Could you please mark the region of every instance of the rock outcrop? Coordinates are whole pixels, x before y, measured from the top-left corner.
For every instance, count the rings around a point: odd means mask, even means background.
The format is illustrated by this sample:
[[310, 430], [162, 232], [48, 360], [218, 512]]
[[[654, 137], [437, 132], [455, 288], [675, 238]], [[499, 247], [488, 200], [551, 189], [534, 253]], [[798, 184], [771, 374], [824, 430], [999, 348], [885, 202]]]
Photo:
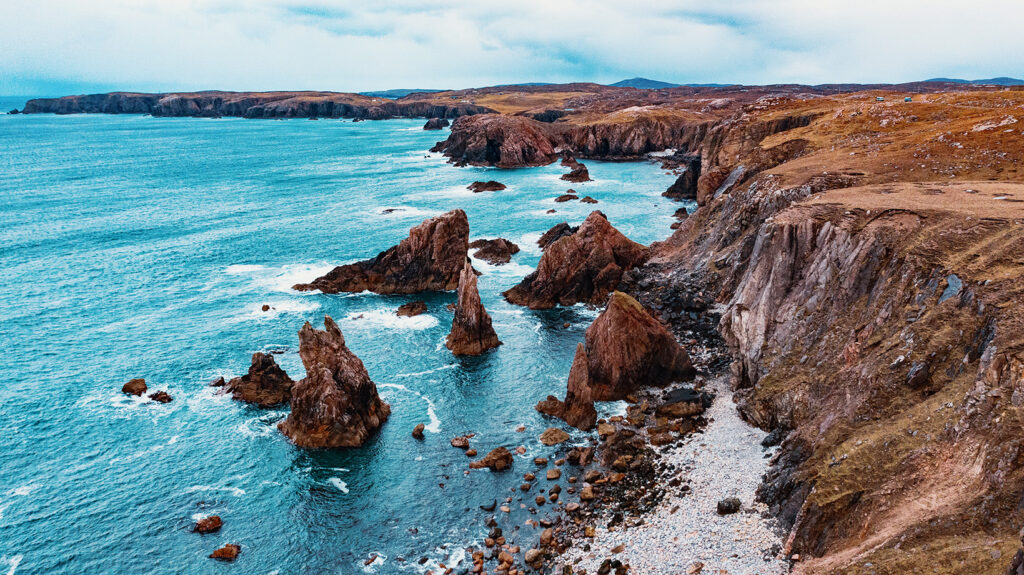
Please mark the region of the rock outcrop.
[[488, 468], [494, 471], [502, 471], [511, 468], [513, 464], [513, 457], [506, 447], [499, 447], [494, 449], [481, 459], [470, 463], [469, 466], [472, 469], [477, 469]]
[[451, 330], [446, 340], [446, 346], [456, 355], [479, 355], [501, 344], [492, 326], [492, 322], [481, 301], [477, 288], [477, 278], [470, 263], [466, 261], [460, 276], [458, 288], [458, 298]]
[[583, 163], [576, 162], [576, 163], [567, 174], [563, 174], [560, 179], [566, 181], [574, 183], [581, 183], [591, 181], [587, 167]]
[[491, 180], [487, 181], [475, 181], [466, 188], [475, 193], [493, 191], [498, 191], [505, 190], [507, 186], [495, 180]]
[[123, 385], [122, 390], [123, 393], [136, 396], [140, 396], [148, 390], [144, 379], [140, 378], [136, 378], [129, 381]]
[[237, 400], [255, 404], [265, 408], [280, 405], [289, 401], [294, 381], [276, 363], [272, 355], [257, 352], [252, 355], [251, 364], [247, 374], [230, 380], [225, 387], [225, 392], [231, 393], [233, 398]]
[[324, 293], [355, 292], [368, 291], [383, 294], [407, 294], [430, 290], [449, 291], [458, 287], [459, 275], [468, 256], [469, 223], [465, 212], [458, 209], [430, 219], [411, 229], [409, 237], [393, 247], [368, 260], [336, 267], [332, 271], [310, 283], [294, 285], [293, 289], [304, 291], [320, 290]]
[[[601, 212], [595, 210], [586, 219], [576, 232], [548, 243], [536, 270], [527, 276], [521, 283], [504, 293], [505, 298], [512, 303], [536, 309], [546, 309], [559, 305], [572, 305], [580, 302], [597, 304], [604, 302], [608, 293], [617, 288], [625, 272], [644, 263], [650, 254], [647, 248], [630, 240], [612, 226]], [[548, 232], [554, 235], [562, 232]]]
[[421, 301], [416, 301], [404, 304], [399, 307], [396, 312], [396, 315], [400, 317], [413, 317], [425, 313], [427, 310], [427, 306], [425, 302]]
[[538, 245], [543, 251], [551, 244], [562, 237], [574, 234], [579, 228], [578, 226], [574, 227], [570, 226], [567, 222], [562, 222], [553, 226], [540, 237], [537, 242]]
[[360, 447], [390, 416], [390, 406], [379, 398], [376, 386], [369, 376], [361, 360], [348, 349], [341, 331], [331, 318], [325, 316], [323, 331], [314, 329], [308, 321], [299, 332], [300, 356], [307, 373], [305, 378], [296, 383], [292, 388], [291, 412], [286, 420], [279, 425], [280, 430], [298, 446], [308, 448]]
[[478, 259], [482, 259], [493, 265], [502, 265], [510, 262], [512, 256], [520, 251], [519, 246], [508, 240], [501, 238], [494, 239], [479, 239], [474, 241], [469, 244], [469, 249], [477, 249], [472, 255]]
[[430, 118], [425, 124], [423, 128], [425, 130], [439, 130], [449, 126], [450, 122], [444, 118]]
[[557, 158], [549, 133], [552, 125], [535, 121], [524, 117], [489, 114], [472, 117], [466, 116], [459, 118], [454, 122], [448, 139], [437, 144], [431, 151], [444, 153], [453, 162], [460, 165], [496, 166], [504, 168], [548, 165]]
[[576, 387], [581, 389], [584, 379], [594, 400], [605, 401], [625, 399], [627, 395], [648, 386], [660, 387], [672, 382], [692, 378], [695, 373], [687, 353], [664, 326], [654, 318], [633, 298], [621, 292], [613, 292], [605, 309], [586, 331], [583, 353], [578, 349], [570, 373], [570, 387], [574, 386], [573, 373], [577, 380]]
[[589, 373], [584, 344], [579, 342], [568, 380], [567, 393], [564, 402], [551, 396], [537, 404], [536, 409], [541, 413], [562, 419], [574, 427], [586, 431], [594, 428], [597, 421], [597, 415], [589, 384]]
[[698, 185], [701, 173], [701, 157], [698, 155], [689, 155], [684, 157], [683, 166], [685, 170], [677, 179], [662, 195], [671, 199], [697, 201]]

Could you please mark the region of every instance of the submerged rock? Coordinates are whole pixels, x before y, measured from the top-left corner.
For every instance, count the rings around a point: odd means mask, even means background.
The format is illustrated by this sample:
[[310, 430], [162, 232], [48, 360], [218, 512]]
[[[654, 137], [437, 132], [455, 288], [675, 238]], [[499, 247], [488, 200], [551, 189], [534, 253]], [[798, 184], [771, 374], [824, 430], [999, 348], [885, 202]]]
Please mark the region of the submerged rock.
[[604, 401], [625, 399], [627, 395], [648, 386], [664, 386], [671, 382], [692, 378], [695, 373], [687, 353], [664, 326], [654, 318], [632, 297], [616, 290], [609, 298], [606, 308], [585, 332], [584, 355], [577, 353], [570, 373], [579, 373], [579, 364], [585, 362], [588, 383], [594, 400]]
[[446, 347], [456, 355], [478, 355], [501, 344], [492, 326], [491, 319], [481, 302], [477, 287], [477, 279], [471, 265], [467, 259], [461, 274], [458, 289], [458, 300], [451, 330], [446, 340]]
[[477, 249], [472, 255], [478, 259], [482, 259], [493, 265], [501, 265], [509, 262], [512, 256], [520, 251], [519, 246], [508, 240], [501, 238], [494, 239], [479, 239], [474, 241], [469, 244], [469, 249]]
[[617, 287], [626, 271], [644, 263], [649, 256], [649, 250], [644, 246], [630, 240], [612, 226], [600, 211], [593, 211], [574, 234], [564, 235], [565, 227], [561, 231], [549, 230], [549, 234], [563, 234], [557, 239], [547, 244], [536, 270], [524, 278], [522, 282], [503, 294], [509, 302], [535, 309], [546, 309], [559, 305], [573, 305], [580, 302], [594, 304], [603, 302], [609, 293]]
[[292, 288], [301, 291], [319, 290], [324, 293], [359, 292], [368, 290], [379, 294], [406, 294], [429, 290], [450, 291], [457, 287], [459, 274], [467, 257], [468, 249], [469, 225], [465, 212], [459, 209], [427, 220], [410, 230], [410, 235], [397, 245], [368, 260], [336, 267], [332, 271], [308, 284], [297, 284]]
[[579, 199], [578, 196], [572, 193], [566, 193], [555, 198], [555, 203], [562, 203], [570, 201]]
[[439, 130], [444, 128], [450, 125], [450, 123], [447, 119], [443, 118], [430, 118], [425, 124], [423, 128], [425, 130]]
[[294, 381], [276, 363], [272, 355], [257, 352], [252, 355], [251, 365], [246, 375], [232, 379], [225, 385], [225, 391], [231, 393], [233, 398], [237, 400], [256, 404], [262, 407], [271, 407], [285, 403], [289, 401]]
[[419, 301], [411, 302], [401, 305], [396, 312], [396, 315], [400, 317], [411, 317], [419, 315], [428, 311], [425, 302]]
[[505, 190], [507, 187], [503, 184], [493, 180], [488, 181], [475, 181], [466, 188], [475, 193], [493, 191], [498, 191]]
[[369, 376], [361, 360], [347, 348], [342, 332], [329, 316], [324, 316], [325, 331], [315, 330], [308, 321], [299, 332], [300, 349], [299, 353], [307, 373], [306, 377], [295, 384], [292, 390], [291, 412], [286, 420], [278, 428], [299, 447], [319, 448], [356, 447], [363, 444], [386, 420], [390, 414], [390, 406], [379, 398], [376, 386]]
[[511, 468], [513, 464], [513, 455], [504, 447], [499, 447], [494, 449], [481, 459], [470, 463], [469, 467], [473, 469], [489, 468], [493, 471], [501, 471]]
[[576, 351], [576, 355], [569, 375], [567, 392], [565, 400], [561, 401], [552, 396], [537, 404], [536, 409], [541, 413], [562, 419], [574, 427], [586, 431], [594, 428], [597, 420], [597, 415], [588, 381], [588, 375], [585, 349], [583, 343], [578, 343]]
[[140, 396], [148, 390], [144, 379], [140, 378], [135, 378], [124, 384], [122, 388], [122, 392], [128, 394], [136, 396]]
[[161, 403], [169, 403], [174, 399], [165, 391], [161, 390], [147, 396], [152, 400]]
[[582, 203], [593, 204], [600, 203], [595, 199], [589, 196], [585, 196], [579, 200]]

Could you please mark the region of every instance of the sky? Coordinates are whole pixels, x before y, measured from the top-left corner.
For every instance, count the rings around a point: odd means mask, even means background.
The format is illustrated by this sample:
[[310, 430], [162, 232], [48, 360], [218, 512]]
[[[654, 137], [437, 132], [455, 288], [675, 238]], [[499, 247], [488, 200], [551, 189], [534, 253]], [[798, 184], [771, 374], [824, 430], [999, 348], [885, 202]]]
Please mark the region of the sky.
[[328, 1], [324, 0], [11, 0], [0, 21], [0, 95], [57, 95], [118, 90], [157, 91], [213, 89], [364, 91], [397, 88], [439, 89], [477, 87], [510, 83], [587, 81], [607, 83], [638, 76], [678, 83], [894, 83], [938, 77], [985, 78], [996, 76], [1024, 77], [1024, 3], [1017, 0], [682, 0], [671, 1], [481, 0]]

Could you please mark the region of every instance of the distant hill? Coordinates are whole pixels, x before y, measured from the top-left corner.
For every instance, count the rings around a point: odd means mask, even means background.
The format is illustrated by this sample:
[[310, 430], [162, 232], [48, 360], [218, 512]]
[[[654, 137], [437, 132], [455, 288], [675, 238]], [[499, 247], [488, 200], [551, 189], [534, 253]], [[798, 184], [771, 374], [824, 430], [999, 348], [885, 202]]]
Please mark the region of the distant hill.
[[1007, 77], [997, 77], [997, 78], [970, 80], [947, 78], [935, 78], [927, 80], [927, 82], [940, 82], [961, 84], [982, 85], [1000, 85], [1005, 86], [1024, 85], [1024, 80]]
[[363, 92], [359, 94], [369, 97], [393, 99], [401, 98], [413, 93], [431, 93], [440, 92], [446, 90], [424, 89], [391, 89], [389, 90]]
[[624, 80], [609, 85], [615, 87], [629, 87], [641, 89], [657, 89], [678, 87], [681, 84], [675, 84], [638, 77]]

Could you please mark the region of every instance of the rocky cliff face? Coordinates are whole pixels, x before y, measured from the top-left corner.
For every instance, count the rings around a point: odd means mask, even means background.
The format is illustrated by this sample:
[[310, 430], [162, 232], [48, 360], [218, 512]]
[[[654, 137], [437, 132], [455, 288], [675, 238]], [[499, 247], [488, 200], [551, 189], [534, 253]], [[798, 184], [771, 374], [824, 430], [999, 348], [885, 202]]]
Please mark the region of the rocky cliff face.
[[589, 383], [589, 364], [584, 344], [578, 343], [572, 366], [569, 374], [566, 397], [563, 402], [552, 395], [537, 404], [536, 409], [541, 413], [562, 419], [572, 426], [585, 431], [589, 431], [595, 427], [597, 422], [597, 415]]
[[481, 301], [477, 288], [477, 278], [471, 265], [467, 259], [460, 275], [458, 290], [458, 298], [451, 330], [446, 340], [446, 346], [456, 355], [478, 355], [501, 344], [492, 326], [492, 322]]
[[482, 115], [474, 117], [461, 117], [454, 122], [448, 139], [437, 144], [431, 151], [444, 153], [452, 162], [461, 165], [495, 166], [505, 168], [548, 165], [557, 158], [553, 143], [555, 130], [552, 125], [517, 116], [493, 115]]
[[[682, 381], [692, 377], [695, 373], [688, 355], [664, 325], [654, 318], [633, 298], [621, 292], [613, 292], [608, 299], [607, 307], [586, 331], [583, 355], [577, 353], [571, 373], [575, 372], [577, 377], [570, 377], [570, 386], [582, 389], [584, 379], [593, 399], [600, 401], [620, 400], [639, 389], [649, 386], [660, 387], [674, 381]], [[586, 379], [580, 372], [586, 365]]]
[[141, 94], [137, 93], [113, 93], [30, 100], [24, 108], [23, 113], [53, 113], [62, 114], [85, 113], [128, 114], [150, 114], [157, 116], [219, 117], [230, 116], [249, 118], [307, 118], [311, 117], [334, 118], [382, 119], [400, 117], [416, 117], [451, 119], [466, 115], [493, 113], [486, 107], [463, 103], [442, 104], [418, 101], [399, 101], [371, 98], [355, 94], [320, 92], [280, 92], [258, 93], [230, 92], [197, 92], [190, 93]]
[[299, 332], [300, 356], [307, 373], [306, 377], [295, 384], [292, 391], [291, 411], [287, 419], [279, 425], [280, 430], [298, 446], [308, 448], [360, 447], [390, 416], [390, 406], [382, 401], [362, 362], [348, 349], [340, 329], [330, 317], [325, 317], [325, 331], [316, 330], [307, 322]]
[[467, 258], [469, 238], [469, 226], [466, 214], [461, 210], [455, 210], [427, 220], [410, 230], [410, 236], [397, 245], [368, 260], [337, 267], [327, 274], [307, 284], [297, 284], [292, 288], [301, 291], [319, 290], [324, 293], [359, 292], [367, 290], [383, 294], [407, 294], [430, 290], [443, 291], [453, 290], [458, 286], [460, 273]]
[[628, 239], [611, 225], [601, 212], [593, 211], [573, 234], [563, 236], [547, 244], [537, 269], [526, 277], [521, 283], [504, 293], [507, 301], [535, 309], [545, 309], [560, 305], [572, 305], [579, 302], [598, 303], [605, 301], [606, 295], [617, 287], [626, 271], [643, 263], [649, 255], [647, 248]]
[[257, 352], [252, 355], [252, 362], [247, 374], [230, 380], [226, 385], [225, 390], [233, 395], [234, 399], [256, 404], [262, 407], [271, 407], [289, 402], [293, 380], [276, 363], [272, 355]]

